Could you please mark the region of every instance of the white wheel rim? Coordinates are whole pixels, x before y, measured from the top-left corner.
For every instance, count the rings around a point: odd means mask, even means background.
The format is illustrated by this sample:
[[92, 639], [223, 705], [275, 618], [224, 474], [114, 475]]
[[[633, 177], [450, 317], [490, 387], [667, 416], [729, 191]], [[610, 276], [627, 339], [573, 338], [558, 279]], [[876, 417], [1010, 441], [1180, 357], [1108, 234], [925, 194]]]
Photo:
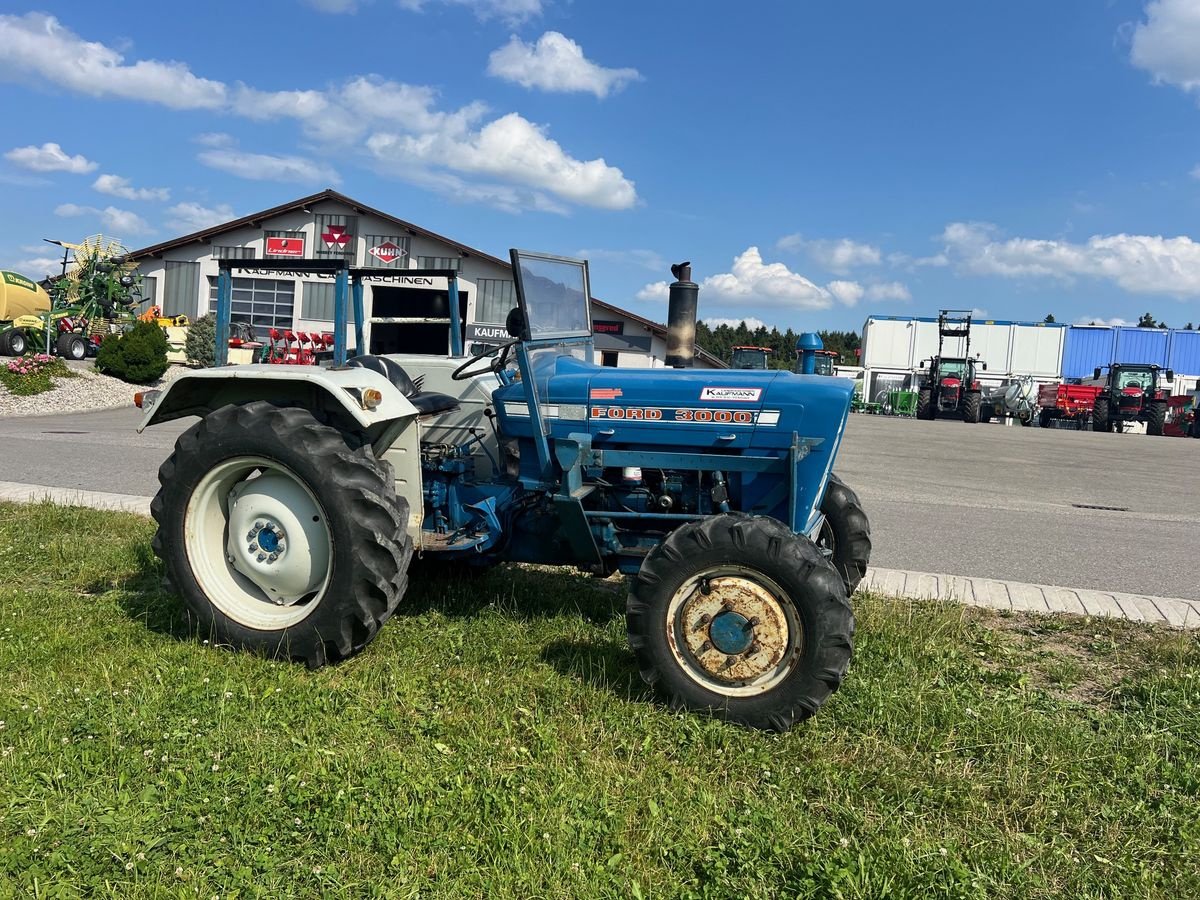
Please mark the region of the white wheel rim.
[[258, 630], [280, 630], [297, 624], [315, 612], [331, 575], [332, 539], [325, 511], [306, 484], [294, 472], [275, 461], [257, 457], [240, 457], [227, 460], [209, 470], [193, 491], [184, 516], [184, 543], [192, 573], [202, 592], [217, 609], [241, 625]]
[[758, 696], [779, 686], [793, 672], [803, 652], [803, 629], [796, 610], [781, 587], [758, 571], [744, 567], [731, 565], [709, 568], [687, 579], [673, 595], [666, 614], [667, 641], [680, 668], [693, 680], [709, 690], [730, 697]]

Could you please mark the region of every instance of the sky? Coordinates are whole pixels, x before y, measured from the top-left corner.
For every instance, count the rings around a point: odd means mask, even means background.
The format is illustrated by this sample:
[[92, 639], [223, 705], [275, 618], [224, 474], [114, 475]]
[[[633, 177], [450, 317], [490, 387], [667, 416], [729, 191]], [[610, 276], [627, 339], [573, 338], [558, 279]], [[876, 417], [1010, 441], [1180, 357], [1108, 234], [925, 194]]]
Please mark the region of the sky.
[[179, 5], [128, 0], [120, 4], [0, 0], [0, 265], [36, 278], [58, 269], [54, 249], [41, 239], [76, 240], [99, 231], [136, 249], [328, 188], [504, 259], [510, 246], [590, 259], [594, 295], [662, 322], [671, 263], [690, 260], [700, 288], [700, 317], [802, 329], [859, 329], [868, 315], [931, 316], [941, 308], [971, 309], [989, 319], [1130, 323], [1146, 312], [1176, 328], [1200, 316], [1200, 0], [1007, 0], [1003, 3], [781, 0], [736, 4], [706, 0], [265, 0]]

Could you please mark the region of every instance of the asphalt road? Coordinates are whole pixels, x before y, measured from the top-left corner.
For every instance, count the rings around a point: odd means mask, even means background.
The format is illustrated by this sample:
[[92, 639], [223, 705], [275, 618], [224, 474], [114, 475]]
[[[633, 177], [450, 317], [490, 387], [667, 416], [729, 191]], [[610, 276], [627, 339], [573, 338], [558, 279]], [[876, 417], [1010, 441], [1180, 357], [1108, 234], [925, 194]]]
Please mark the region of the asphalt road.
[[[1200, 440], [969, 424], [951, 420], [927, 421], [852, 415], [836, 470], [862, 497], [873, 527], [873, 564], [884, 567], [1200, 600]], [[157, 489], [156, 470], [190, 420], [155, 427], [138, 436], [134, 430], [141, 414], [134, 409], [59, 416], [0, 419], [0, 480], [152, 497]], [[1077, 505], [1123, 508], [1128, 511], [1088, 509]]]

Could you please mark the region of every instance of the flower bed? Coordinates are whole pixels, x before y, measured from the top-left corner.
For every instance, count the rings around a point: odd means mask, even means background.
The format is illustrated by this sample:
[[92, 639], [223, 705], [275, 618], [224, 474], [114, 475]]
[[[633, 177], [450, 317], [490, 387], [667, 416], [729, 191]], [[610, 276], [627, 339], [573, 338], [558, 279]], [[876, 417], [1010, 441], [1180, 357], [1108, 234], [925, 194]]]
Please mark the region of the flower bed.
[[75, 373], [70, 371], [63, 360], [44, 354], [35, 354], [8, 360], [0, 369], [0, 382], [9, 393], [18, 396], [27, 396], [39, 394], [51, 390], [54, 386], [53, 378], [64, 377], [75, 377]]

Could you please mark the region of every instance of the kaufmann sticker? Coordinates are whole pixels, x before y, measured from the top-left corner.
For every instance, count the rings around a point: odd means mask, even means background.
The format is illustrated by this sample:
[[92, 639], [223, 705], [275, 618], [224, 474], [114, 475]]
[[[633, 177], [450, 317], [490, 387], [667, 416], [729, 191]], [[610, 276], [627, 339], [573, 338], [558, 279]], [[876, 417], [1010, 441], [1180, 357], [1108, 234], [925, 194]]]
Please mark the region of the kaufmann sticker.
[[720, 387], [703, 387], [700, 396], [700, 400], [736, 402], [752, 402], [760, 400], [762, 388]]

